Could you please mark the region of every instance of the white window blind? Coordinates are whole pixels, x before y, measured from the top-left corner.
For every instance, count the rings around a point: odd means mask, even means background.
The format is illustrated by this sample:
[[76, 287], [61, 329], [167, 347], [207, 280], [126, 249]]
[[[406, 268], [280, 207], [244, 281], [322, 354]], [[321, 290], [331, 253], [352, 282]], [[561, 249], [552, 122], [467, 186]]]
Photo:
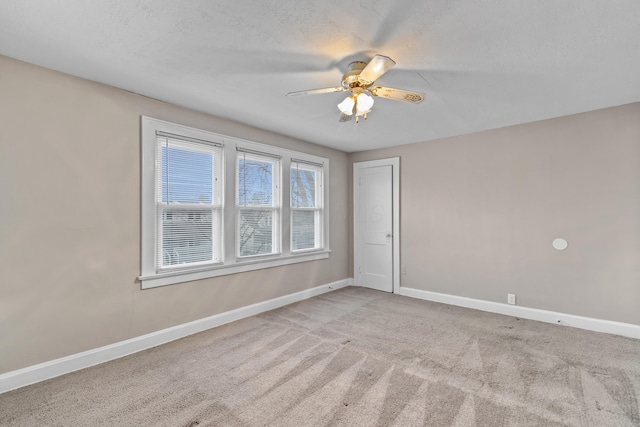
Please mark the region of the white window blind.
[[203, 265], [222, 262], [222, 181], [221, 166], [222, 148], [219, 144], [161, 132], [156, 132], [156, 139], [156, 237], [156, 261], [157, 271], [180, 267]]
[[323, 201], [322, 181], [323, 165], [292, 159], [290, 172], [291, 206], [291, 251], [314, 250], [322, 247]]
[[237, 150], [236, 174], [237, 233], [236, 237], [237, 257], [247, 257], [276, 254], [280, 253], [280, 186], [280, 163], [280, 156], [240, 149]]

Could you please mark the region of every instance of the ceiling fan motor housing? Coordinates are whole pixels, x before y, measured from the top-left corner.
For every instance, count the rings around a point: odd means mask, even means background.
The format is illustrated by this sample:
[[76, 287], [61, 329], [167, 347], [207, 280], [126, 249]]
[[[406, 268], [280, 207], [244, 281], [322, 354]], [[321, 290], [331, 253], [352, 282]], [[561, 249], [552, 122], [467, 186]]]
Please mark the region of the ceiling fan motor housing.
[[342, 86], [348, 89], [362, 86], [358, 78], [360, 74], [367, 64], [366, 62], [360, 61], [355, 61], [350, 63], [348, 67], [348, 71], [343, 75], [342, 82]]

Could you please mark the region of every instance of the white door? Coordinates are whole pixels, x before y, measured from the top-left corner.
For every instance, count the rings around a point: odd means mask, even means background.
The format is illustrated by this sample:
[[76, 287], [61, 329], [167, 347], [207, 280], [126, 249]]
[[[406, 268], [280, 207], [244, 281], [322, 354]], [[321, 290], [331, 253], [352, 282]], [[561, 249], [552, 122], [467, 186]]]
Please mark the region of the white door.
[[385, 161], [363, 162], [354, 164], [354, 265], [356, 284], [378, 290], [389, 292], [394, 292], [395, 275], [394, 260], [395, 239], [394, 232], [398, 227], [394, 227], [394, 163], [399, 164], [398, 159], [386, 159]]

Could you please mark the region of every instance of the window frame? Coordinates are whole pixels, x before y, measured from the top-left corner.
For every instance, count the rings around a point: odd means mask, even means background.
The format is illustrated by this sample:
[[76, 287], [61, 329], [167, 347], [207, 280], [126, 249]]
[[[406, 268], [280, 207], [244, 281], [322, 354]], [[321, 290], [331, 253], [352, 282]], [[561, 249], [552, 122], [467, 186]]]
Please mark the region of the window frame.
[[[331, 251], [329, 244], [329, 159], [309, 154], [220, 134], [147, 117], [141, 115], [141, 274], [138, 278], [142, 289], [151, 288], [231, 274], [328, 258]], [[156, 135], [157, 131], [208, 141], [222, 145], [221, 161], [222, 173], [221, 195], [222, 205], [221, 216], [223, 233], [222, 240], [222, 262], [202, 266], [167, 268], [160, 272], [156, 267], [157, 252], [156, 243], [156, 233], [158, 233], [156, 195]], [[252, 151], [280, 157], [279, 220], [279, 253], [244, 257], [239, 257], [236, 250], [238, 221], [236, 201], [236, 167], [238, 150]], [[291, 223], [292, 211], [290, 204], [290, 172], [292, 160], [297, 160], [322, 165], [322, 205], [321, 244], [318, 248], [292, 251]]]
[[[281, 244], [282, 238], [282, 184], [282, 157], [278, 155], [239, 148], [236, 148], [235, 157], [236, 155], [235, 185], [234, 192], [236, 196], [235, 226], [236, 230], [236, 255], [237, 259], [246, 260], [277, 256], [282, 254]], [[247, 204], [245, 194], [245, 200], [243, 205], [241, 205], [239, 189], [240, 179], [240, 160], [241, 156], [245, 161], [248, 154], [250, 160], [272, 163], [272, 182], [271, 195], [272, 205]], [[241, 254], [241, 238], [240, 234], [241, 216], [241, 211], [261, 211], [266, 210], [271, 211], [272, 231], [272, 249], [271, 253], [244, 255]]]
[[[315, 190], [315, 199], [313, 207], [293, 206], [293, 200], [290, 201], [290, 211], [292, 216], [295, 211], [313, 211], [315, 219], [314, 224], [314, 240], [315, 244], [313, 248], [294, 249], [294, 223], [292, 218], [290, 222], [290, 245], [292, 253], [302, 253], [315, 251], [323, 247], [324, 232], [323, 234], [325, 213], [324, 204], [324, 169], [323, 165], [300, 159], [292, 158], [289, 170], [290, 175], [294, 162], [297, 166], [297, 170], [303, 169], [304, 170], [314, 171], [316, 174], [316, 179], [314, 180]], [[290, 195], [294, 192], [290, 189]]]
[[[180, 135], [171, 134], [156, 131], [156, 186], [155, 190], [156, 216], [156, 233], [155, 237], [156, 247], [156, 272], [163, 272], [220, 264], [224, 258], [224, 243], [222, 215], [224, 211], [223, 164], [222, 156], [223, 152], [223, 146], [212, 141], [198, 140]], [[162, 159], [162, 149], [158, 149], [161, 144], [158, 138], [165, 138], [166, 147], [173, 139], [173, 144], [178, 147], [182, 146], [183, 150], [195, 153], [211, 154], [212, 160], [211, 203], [202, 205], [193, 203], [179, 203], [173, 204], [169, 199], [169, 193], [167, 193], [167, 202], [163, 202], [162, 173], [162, 168], [157, 168]], [[159, 220], [165, 210], [172, 211], [172, 215], [183, 210], [189, 210], [207, 212], [211, 213], [212, 243], [211, 241], [212, 260], [203, 261], [186, 264], [163, 265], [164, 254], [159, 250], [164, 248], [163, 220]], [[213, 240], [214, 231], [218, 231], [223, 237], [217, 245]]]

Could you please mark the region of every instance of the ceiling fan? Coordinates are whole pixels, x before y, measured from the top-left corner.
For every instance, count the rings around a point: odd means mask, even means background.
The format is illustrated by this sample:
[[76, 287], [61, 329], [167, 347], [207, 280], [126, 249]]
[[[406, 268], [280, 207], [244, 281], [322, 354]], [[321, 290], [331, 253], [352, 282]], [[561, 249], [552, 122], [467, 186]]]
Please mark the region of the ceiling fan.
[[375, 96], [416, 104], [422, 102], [425, 96], [424, 94], [405, 90], [373, 85], [376, 80], [396, 64], [391, 58], [381, 55], [375, 55], [369, 62], [355, 61], [350, 63], [347, 71], [342, 78], [341, 86], [310, 90], [293, 92], [288, 93], [287, 96], [298, 96], [350, 91], [350, 95], [337, 105], [341, 113], [339, 121], [344, 123], [354, 118], [357, 124], [361, 115], [365, 120], [373, 105]]

